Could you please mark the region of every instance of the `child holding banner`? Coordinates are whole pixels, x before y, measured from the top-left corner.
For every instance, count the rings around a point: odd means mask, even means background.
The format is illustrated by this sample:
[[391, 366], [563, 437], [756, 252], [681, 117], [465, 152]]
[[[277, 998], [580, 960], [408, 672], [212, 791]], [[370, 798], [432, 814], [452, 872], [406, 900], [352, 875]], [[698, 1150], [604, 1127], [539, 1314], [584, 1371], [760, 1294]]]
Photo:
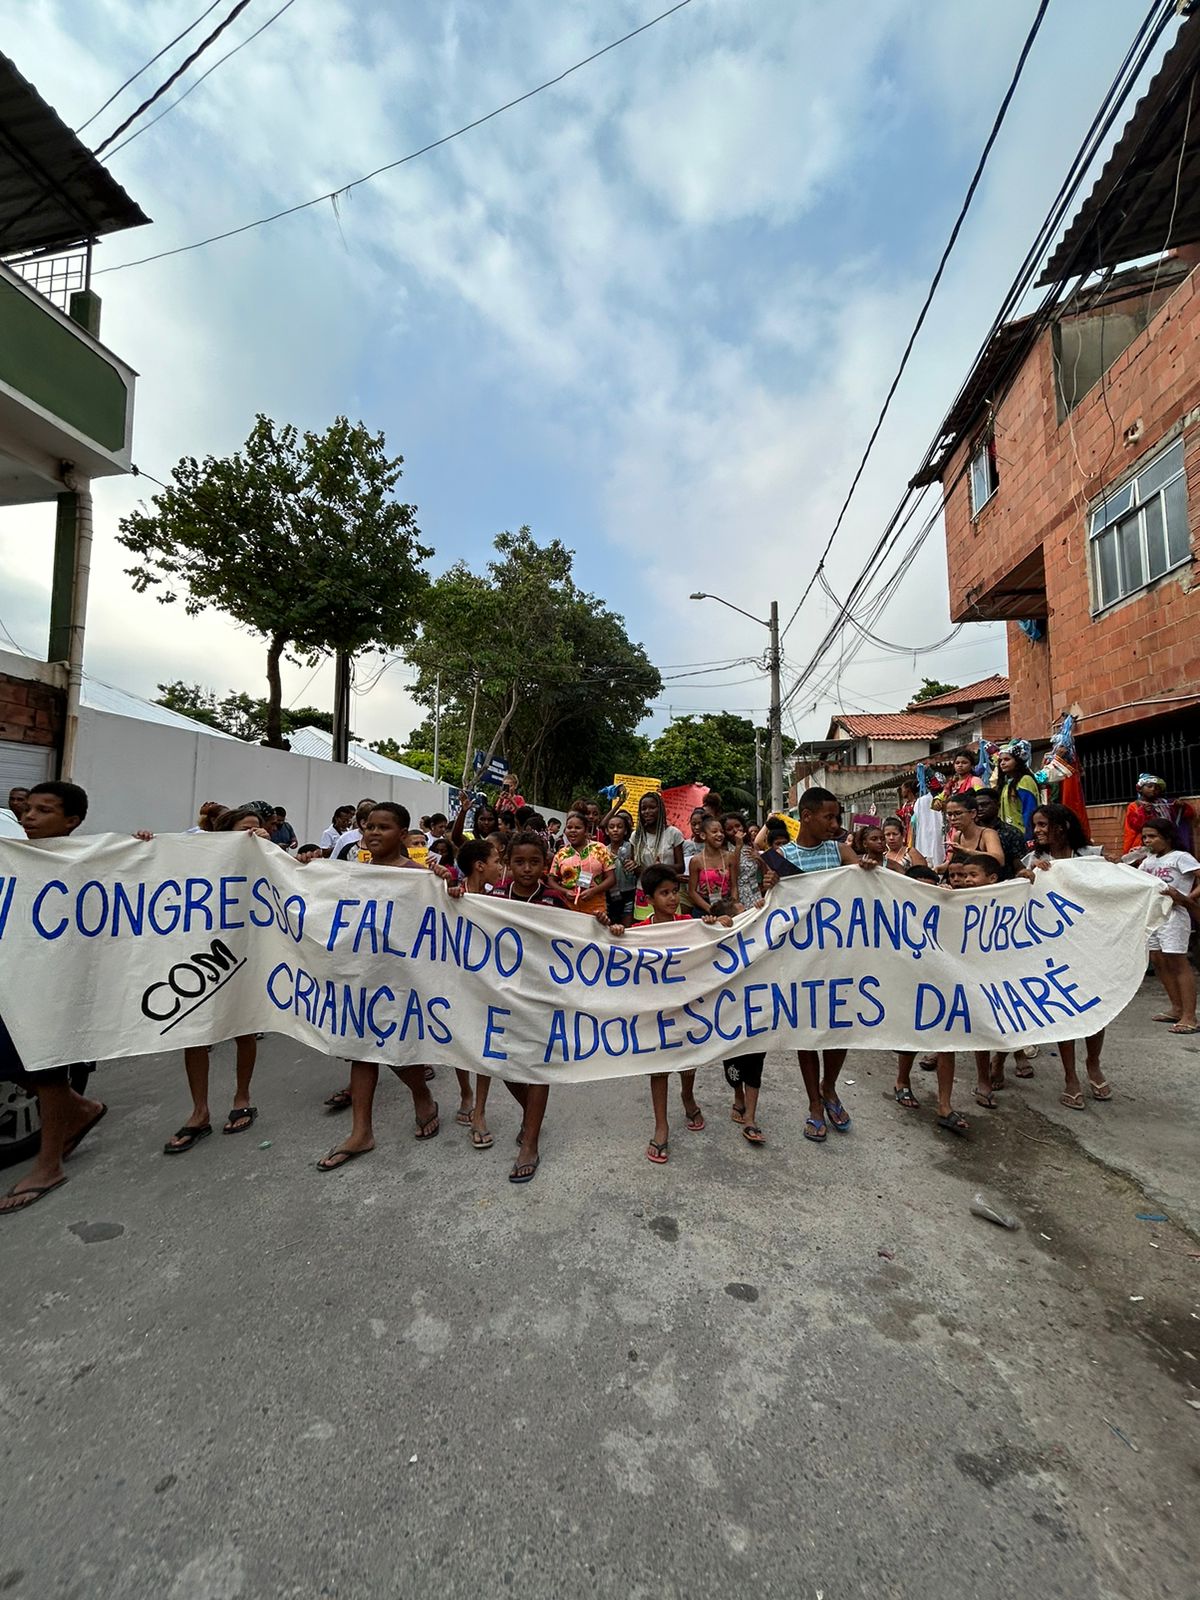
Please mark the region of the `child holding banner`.
[[[796, 840], [777, 845], [778, 854], [787, 865], [804, 873], [835, 869], [843, 865], [855, 865], [874, 870], [879, 864], [871, 857], [860, 858], [849, 843], [837, 838], [841, 830], [841, 808], [836, 796], [824, 788], [814, 787], [804, 791], [799, 800], [799, 830]], [[828, 1122], [839, 1134], [849, 1132], [852, 1120], [837, 1095], [837, 1079], [845, 1060], [846, 1050], [797, 1051], [799, 1063], [809, 1101], [809, 1113], [802, 1131], [810, 1142], [826, 1142]], [[760, 850], [769, 841], [768, 829], [764, 826], [755, 842]]]
[[[379, 1062], [352, 1061], [349, 1088], [352, 1118], [350, 1135], [315, 1164], [320, 1172], [333, 1172], [375, 1148], [372, 1120], [373, 1101], [379, 1074]], [[370, 855], [371, 865], [420, 870], [408, 857], [406, 844], [411, 816], [406, 808], [396, 802], [384, 802], [375, 806], [366, 818], [361, 842]], [[417, 1140], [424, 1140], [436, 1137], [440, 1129], [438, 1105], [432, 1098], [425, 1079], [426, 1067], [417, 1066], [391, 1069], [408, 1087], [413, 1098]], [[469, 1086], [469, 1075], [460, 1073], [460, 1086], [465, 1078]]]
[[[507, 882], [496, 887], [493, 892], [496, 896], [526, 904], [569, 910], [573, 909], [570, 901], [555, 884], [546, 880], [548, 862], [545, 842], [539, 834], [528, 831], [516, 834], [509, 849]], [[523, 1119], [518, 1138], [517, 1158], [509, 1176], [510, 1183], [524, 1184], [532, 1181], [540, 1165], [539, 1137], [548, 1101], [549, 1086], [545, 1084], [527, 1085], [506, 1080], [506, 1087], [522, 1107]]]
[[[460, 881], [447, 887], [451, 897], [458, 898], [464, 894], [481, 894], [493, 891], [505, 874], [496, 843], [493, 839], [470, 840], [461, 848], [456, 864]], [[469, 1115], [470, 1135], [473, 1147], [479, 1151], [493, 1147], [494, 1139], [486, 1124], [486, 1104], [491, 1082], [490, 1075], [476, 1073]], [[459, 1073], [460, 1080], [467, 1075]]]
[[[188, 1119], [164, 1145], [164, 1154], [186, 1153], [212, 1132], [208, 1099], [211, 1045], [186, 1047], [184, 1051], [184, 1067], [194, 1106]], [[253, 1033], [235, 1037], [235, 1090], [231, 1109], [221, 1132], [226, 1135], [247, 1131], [258, 1117], [257, 1109], [250, 1101], [250, 1084], [256, 1062], [257, 1040]], [[216, 833], [239, 832], [270, 839], [256, 806], [246, 805], [222, 811], [213, 828]], [[150, 833], [139, 833], [138, 838], [151, 839]]]
[[[987, 851], [973, 852], [954, 851], [947, 865], [948, 884], [953, 891], [985, 888], [999, 883], [1000, 863]], [[956, 1068], [954, 1052], [938, 1052], [934, 1057], [937, 1080], [938, 1113], [936, 1126], [964, 1138], [969, 1132], [969, 1122], [951, 1106]], [[895, 1102], [904, 1109], [919, 1109], [920, 1104], [911, 1088], [911, 1071], [916, 1058], [916, 1051], [897, 1053], [897, 1075], [894, 1091]], [[993, 1093], [991, 1057], [987, 1051], [975, 1051], [974, 1055], [977, 1077], [975, 1097], [978, 1104], [989, 1109], [997, 1108]]]
[[[642, 887], [651, 907], [651, 916], [634, 926], [639, 928], [694, 920], [688, 914], [680, 911], [680, 876], [672, 867], [655, 863], [647, 868], [642, 877]], [[646, 1158], [654, 1164], [666, 1164], [668, 1160], [669, 1131], [667, 1113], [669, 1073], [650, 1074], [650, 1084], [655, 1123], [653, 1135], [647, 1147]], [[679, 1072], [681, 1094], [688, 1131], [702, 1131], [707, 1124], [695, 1097], [694, 1087], [697, 1068]], [[710, 926], [721, 920], [727, 926], [731, 924], [730, 916], [720, 918], [710, 913], [701, 919]], [[626, 930], [620, 923], [609, 923], [610, 933], [617, 937], [623, 936]]]
[[[25, 1210], [68, 1181], [62, 1165], [104, 1116], [108, 1107], [75, 1091], [70, 1081], [73, 1072], [79, 1075], [82, 1063], [27, 1074], [2, 1018], [0, 1018], [0, 1079], [17, 1083], [37, 1098], [41, 1122], [40, 1148], [31, 1168], [0, 1200], [0, 1217]], [[28, 840], [69, 837], [87, 816], [88, 800], [85, 790], [71, 783], [49, 781], [35, 785], [26, 794], [20, 819]]]

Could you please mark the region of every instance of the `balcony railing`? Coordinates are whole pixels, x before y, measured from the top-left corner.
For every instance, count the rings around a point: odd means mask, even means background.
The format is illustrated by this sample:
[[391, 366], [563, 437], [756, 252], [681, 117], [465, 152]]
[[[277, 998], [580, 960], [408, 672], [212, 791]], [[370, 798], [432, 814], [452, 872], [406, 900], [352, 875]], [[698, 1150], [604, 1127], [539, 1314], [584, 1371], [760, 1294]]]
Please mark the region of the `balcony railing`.
[[5, 265], [18, 274], [41, 295], [65, 312], [69, 312], [71, 294], [90, 287], [92, 260], [92, 247], [90, 243], [59, 254], [36, 253], [6, 258]]

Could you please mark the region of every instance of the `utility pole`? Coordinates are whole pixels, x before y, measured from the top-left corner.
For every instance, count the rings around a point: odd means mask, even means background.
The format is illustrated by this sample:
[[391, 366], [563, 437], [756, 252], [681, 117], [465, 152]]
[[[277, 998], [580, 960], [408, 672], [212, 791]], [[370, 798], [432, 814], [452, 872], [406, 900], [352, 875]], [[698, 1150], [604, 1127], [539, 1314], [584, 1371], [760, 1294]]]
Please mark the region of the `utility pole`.
[[435, 782], [440, 782], [440, 671], [435, 676], [434, 736], [433, 741], [433, 778]]
[[769, 718], [771, 786], [771, 806], [773, 811], [782, 811], [784, 807], [783, 766], [782, 747], [779, 622], [778, 601], [772, 600], [770, 605], [769, 622], [770, 645], [769, 664], [771, 696]]
[[755, 743], [754, 770], [756, 811], [755, 816], [756, 823], [761, 825], [763, 818], [762, 762], [761, 735], [759, 729], [755, 727]]
[[765, 621], [718, 595], [702, 591], [691, 593], [690, 598], [699, 601], [711, 599], [768, 629], [770, 640], [768, 656], [771, 695], [769, 717], [771, 784], [771, 809], [780, 812], [784, 805], [780, 676], [781, 666], [778, 602], [773, 599], [770, 604], [769, 620]]
[[350, 657], [348, 653], [340, 649], [335, 652], [335, 675], [332, 743], [331, 757], [333, 761], [348, 765], [350, 706]]

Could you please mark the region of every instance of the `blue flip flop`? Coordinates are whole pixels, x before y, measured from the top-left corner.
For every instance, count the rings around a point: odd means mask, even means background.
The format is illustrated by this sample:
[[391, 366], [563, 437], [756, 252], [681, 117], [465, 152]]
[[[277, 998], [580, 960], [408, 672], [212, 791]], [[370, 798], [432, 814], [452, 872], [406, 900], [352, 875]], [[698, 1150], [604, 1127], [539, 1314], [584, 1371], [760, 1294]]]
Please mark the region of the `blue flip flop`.
[[840, 1133], [847, 1133], [851, 1126], [851, 1118], [839, 1100], [832, 1102], [823, 1102], [827, 1120], [834, 1130]]
[[806, 1119], [803, 1132], [805, 1138], [813, 1142], [825, 1142], [827, 1135], [827, 1129], [824, 1121], [810, 1116]]

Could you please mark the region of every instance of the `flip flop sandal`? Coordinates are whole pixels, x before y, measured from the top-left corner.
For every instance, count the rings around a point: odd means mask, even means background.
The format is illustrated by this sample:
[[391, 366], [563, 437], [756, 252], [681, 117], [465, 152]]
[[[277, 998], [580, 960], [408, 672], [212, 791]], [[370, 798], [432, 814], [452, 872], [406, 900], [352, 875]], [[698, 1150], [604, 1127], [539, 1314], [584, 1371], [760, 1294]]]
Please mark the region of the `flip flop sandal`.
[[472, 1127], [470, 1136], [473, 1147], [478, 1150], [484, 1150], [492, 1147], [494, 1143], [494, 1136], [489, 1132], [484, 1132]]
[[1014, 1074], [1017, 1078], [1024, 1079], [1029, 1079], [1033, 1078], [1035, 1074], [1032, 1065], [1025, 1063], [1016, 1063], [1013, 1068]]
[[20, 1200], [20, 1205], [5, 1207], [0, 1211], [0, 1215], [16, 1214], [29, 1208], [51, 1192], [70, 1180], [65, 1175], [51, 1184], [20, 1190], [15, 1187], [7, 1192], [5, 1197]]
[[211, 1123], [198, 1127], [190, 1127], [186, 1125], [180, 1128], [173, 1137], [174, 1140], [181, 1140], [186, 1142], [180, 1143], [169, 1142], [164, 1145], [164, 1153], [169, 1154], [185, 1153], [193, 1148], [195, 1144], [212, 1133]]
[[246, 1130], [252, 1126], [258, 1115], [256, 1107], [250, 1106], [231, 1109], [228, 1119], [222, 1130], [223, 1134], [235, 1134]]
[[703, 1131], [706, 1126], [706, 1122], [703, 1113], [698, 1107], [695, 1114], [687, 1117], [686, 1128], [690, 1131]]
[[752, 1145], [757, 1146], [765, 1144], [765, 1137], [759, 1127], [754, 1124], [746, 1124], [742, 1130], [743, 1138]]
[[327, 1173], [338, 1170], [351, 1161], [372, 1152], [368, 1150], [344, 1150], [335, 1148], [315, 1163], [317, 1170]]
[[436, 1069], [432, 1066], [426, 1066], [424, 1069], [424, 1077], [426, 1081], [434, 1079], [436, 1075]]
[[1200, 1026], [1196, 1025], [1186, 1025], [1176, 1022], [1167, 1029], [1168, 1033], [1175, 1035], [1192, 1035], [1200, 1032]]
[[731, 1120], [735, 1123], [740, 1125], [745, 1123], [745, 1108], [743, 1105], [740, 1112], [736, 1106], [731, 1111]]
[[1060, 1104], [1066, 1108], [1082, 1110], [1086, 1108], [1082, 1093], [1072, 1094], [1063, 1093], [1060, 1097]]
[[1093, 1100], [1104, 1102], [1111, 1101], [1112, 1097], [1112, 1088], [1105, 1080], [1098, 1084], [1089, 1081], [1089, 1086]]
[[103, 1118], [106, 1114], [108, 1107], [102, 1104], [98, 1113], [65, 1143], [63, 1150], [63, 1159], [74, 1153], [82, 1142]]
[[919, 1109], [920, 1104], [910, 1086], [894, 1087], [894, 1098], [896, 1103], [906, 1109]]
[[977, 1105], [983, 1108], [990, 1109], [998, 1109], [994, 1096], [994, 1092], [990, 1090], [985, 1092], [977, 1089], [974, 1092], [974, 1097]]
[[349, 1089], [344, 1089], [336, 1092], [327, 1098], [323, 1103], [329, 1112], [336, 1112], [350, 1108], [352, 1101]]
[[668, 1160], [668, 1144], [665, 1140], [662, 1144], [650, 1141], [646, 1150], [647, 1159], [654, 1164], [666, 1164]]
[[1179, 1018], [1172, 1014], [1161, 1013], [1152, 1015], [1151, 1020], [1156, 1023], [1174, 1024], [1178, 1022]]
[[824, 1121], [810, 1116], [805, 1121], [803, 1133], [805, 1138], [813, 1142], [825, 1142], [827, 1135], [826, 1125]]
[[939, 1116], [936, 1123], [939, 1127], [960, 1137], [968, 1135], [969, 1125], [964, 1117], [959, 1113], [953, 1110], [945, 1116]]
[[832, 1102], [823, 1102], [827, 1121], [838, 1133], [847, 1133], [851, 1126], [851, 1118], [839, 1100]]
[[457, 1125], [467, 1127], [471, 1126], [471, 1111], [460, 1108], [455, 1117], [455, 1121]]
[[435, 1101], [433, 1113], [423, 1122], [417, 1120], [415, 1136], [418, 1141], [430, 1139], [437, 1136], [440, 1130], [440, 1124], [438, 1107]]
[[516, 1163], [509, 1175], [509, 1182], [515, 1184], [525, 1184], [531, 1182], [536, 1175], [540, 1162], [540, 1155], [531, 1163]]
[[924, 1056], [919, 1059], [918, 1064], [921, 1070], [928, 1071], [936, 1071], [936, 1058], [932, 1056]]

